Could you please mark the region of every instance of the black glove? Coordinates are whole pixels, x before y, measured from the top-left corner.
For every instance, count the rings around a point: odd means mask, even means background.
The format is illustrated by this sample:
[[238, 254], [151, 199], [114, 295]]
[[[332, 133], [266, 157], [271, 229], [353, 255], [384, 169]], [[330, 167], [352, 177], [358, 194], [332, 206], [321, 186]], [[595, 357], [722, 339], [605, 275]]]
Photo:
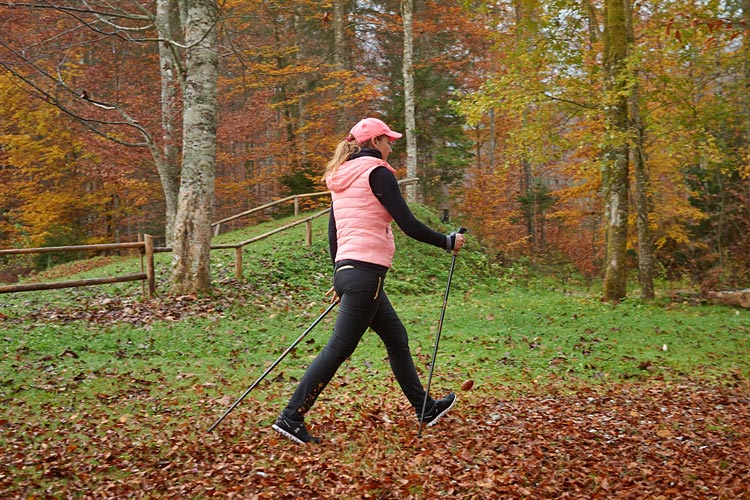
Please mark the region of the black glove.
[[446, 250], [451, 251], [455, 248], [456, 236], [458, 234], [463, 234], [468, 231], [463, 227], [461, 227], [456, 231], [451, 232], [447, 235], [449, 242], [450, 247]]

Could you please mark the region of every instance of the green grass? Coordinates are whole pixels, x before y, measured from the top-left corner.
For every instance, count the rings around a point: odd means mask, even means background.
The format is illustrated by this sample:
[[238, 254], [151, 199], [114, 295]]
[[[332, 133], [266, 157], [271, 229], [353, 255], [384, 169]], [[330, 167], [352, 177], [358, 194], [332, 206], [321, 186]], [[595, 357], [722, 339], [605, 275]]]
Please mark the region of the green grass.
[[[142, 300], [140, 283], [1, 295], [4, 332], [0, 354], [0, 395], [7, 403], [44, 404], [73, 396], [84, 399], [107, 393], [142, 385], [187, 401], [194, 397], [188, 389], [199, 383], [207, 396], [236, 393], [264, 370], [326, 306], [323, 295], [330, 285], [330, 266], [325, 235], [325, 217], [315, 221], [312, 247], [305, 246], [302, 226], [246, 247], [244, 262], [245, 282], [233, 280], [233, 251], [213, 252], [214, 291], [195, 313], [194, 302], [167, 296], [168, 255], [157, 256], [161, 299], [153, 300], [167, 310], [154, 315]], [[719, 306], [629, 300], [614, 306], [548, 277], [529, 278], [527, 269], [502, 269], [492, 266], [471, 237], [457, 261], [438, 359], [437, 382], [451, 387], [470, 377], [477, 383], [542, 384], [551, 380], [577, 383], [698, 377], [719, 380], [728, 376], [747, 376], [750, 357], [748, 311]], [[432, 351], [450, 260], [448, 253], [409, 240], [397, 232], [398, 255], [385, 287], [408, 328], [419, 370], [426, 370]], [[370, 333], [347, 364], [363, 372], [368, 383], [381, 384], [389, 371], [379, 339]], [[282, 378], [295, 379], [323, 344], [332, 325], [333, 313], [278, 370]], [[80, 272], [76, 278], [118, 274], [138, 270], [138, 259], [116, 258], [104, 266]], [[238, 241], [263, 232], [280, 223], [272, 222], [219, 237], [218, 242]], [[431, 225], [440, 226], [433, 213], [420, 208], [419, 215]]]
[[[204, 432], [328, 305], [323, 295], [331, 283], [325, 217], [315, 221], [312, 247], [305, 246], [303, 226], [247, 246], [244, 257], [244, 280], [234, 280], [233, 251], [212, 252], [213, 290], [207, 297], [170, 297], [166, 289], [169, 255], [157, 255], [158, 298], [144, 301], [139, 283], [0, 295], [0, 401], [4, 409], [0, 422], [0, 446], [14, 462], [0, 466], [0, 491], [4, 483], [16, 497], [84, 497], [92, 482], [112, 496], [134, 494], [126, 486], [140, 488], [142, 472], [155, 497], [167, 495], [175, 485], [192, 492], [184, 498], [203, 498], [213, 495], [203, 474], [217, 473], [216, 465], [242, 463], [242, 483], [250, 495], [258, 481], [272, 492], [299, 466], [298, 458], [279, 445], [267, 427], [293, 391], [297, 380], [328, 338], [335, 316], [335, 309], [243, 403], [215, 434]], [[464, 380], [474, 380], [474, 390], [461, 393], [461, 418], [480, 426], [492, 415], [503, 418], [498, 401], [513, 406], [513, 397], [552, 391], [574, 392], [627, 384], [679, 384], [688, 379], [725, 387], [750, 378], [750, 312], [723, 306], [629, 299], [618, 305], [603, 304], [580, 280], [535, 274], [530, 267], [518, 264], [504, 268], [495, 266], [469, 234], [469, 243], [457, 260], [432, 387], [435, 394], [458, 389]], [[419, 461], [425, 447], [433, 453], [462, 457], [462, 447], [441, 451], [439, 439], [415, 446], [412, 416], [395, 385], [381, 341], [370, 331], [318, 400], [312, 419], [326, 431], [329, 449], [304, 451], [307, 488], [325, 490], [336, 472], [348, 474], [374, 496], [386, 463], [398, 470], [416, 467], [426, 475], [428, 463]], [[396, 230], [398, 253], [385, 288], [407, 327], [416, 366], [426, 380], [440, 314], [451, 254], [410, 241]], [[115, 275], [139, 271], [138, 259], [122, 257], [72, 264], [37, 278], [41, 280]], [[478, 464], [461, 468], [462, 474], [489, 466], [506, 453], [489, 439], [472, 448]], [[241, 241], [289, 221], [279, 221], [220, 236], [219, 242]], [[408, 486], [413, 493], [435, 497], [432, 483], [418, 481]], [[707, 420], [717, 431], [734, 433], [731, 421]], [[434, 214], [419, 207], [419, 216], [433, 226], [441, 226]], [[375, 407], [395, 423], [376, 419]], [[449, 426], [456, 433], [464, 426]]]

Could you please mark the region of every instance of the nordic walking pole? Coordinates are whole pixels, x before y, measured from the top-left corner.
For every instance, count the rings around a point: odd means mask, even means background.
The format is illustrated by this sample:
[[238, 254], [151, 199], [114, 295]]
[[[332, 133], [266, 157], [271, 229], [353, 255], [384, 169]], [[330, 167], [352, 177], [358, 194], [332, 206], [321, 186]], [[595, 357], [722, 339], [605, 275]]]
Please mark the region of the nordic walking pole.
[[270, 373], [301, 341], [305, 337], [336, 305], [339, 302], [337, 301], [329, 305], [325, 311], [299, 336], [269, 368], [246, 390], [207, 431], [211, 433], [233, 409], [237, 407], [244, 398]]
[[[434, 370], [443, 323], [446, 310], [451, 283], [453, 273], [457, 256], [457, 251], [454, 251], [449, 272], [447, 285], [445, 290], [441, 313], [432, 357], [425, 396], [419, 422], [418, 438], [422, 438], [422, 432], [423, 422], [426, 410], [426, 406], [429, 394], [433, 372]], [[462, 234], [466, 232], [465, 227], [461, 227], [455, 232], [458, 234]]]

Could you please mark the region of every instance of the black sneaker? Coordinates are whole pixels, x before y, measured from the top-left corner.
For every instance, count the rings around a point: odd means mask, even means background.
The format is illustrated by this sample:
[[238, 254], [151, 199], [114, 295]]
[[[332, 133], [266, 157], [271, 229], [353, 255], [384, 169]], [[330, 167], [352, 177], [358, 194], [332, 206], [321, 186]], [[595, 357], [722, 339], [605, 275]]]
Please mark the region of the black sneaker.
[[[451, 393], [444, 397], [436, 401], [430, 410], [429, 408], [425, 413], [423, 421], [428, 427], [436, 424], [438, 420], [450, 410], [455, 403], [456, 399], [455, 393]], [[418, 410], [418, 419], [421, 415], [421, 410]]]
[[272, 426], [273, 429], [286, 437], [299, 444], [305, 444], [309, 442], [317, 443], [321, 442], [319, 438], [311, 436], [308, 432], [304, 422], [291, 420], [283, 415], [280, 415]]

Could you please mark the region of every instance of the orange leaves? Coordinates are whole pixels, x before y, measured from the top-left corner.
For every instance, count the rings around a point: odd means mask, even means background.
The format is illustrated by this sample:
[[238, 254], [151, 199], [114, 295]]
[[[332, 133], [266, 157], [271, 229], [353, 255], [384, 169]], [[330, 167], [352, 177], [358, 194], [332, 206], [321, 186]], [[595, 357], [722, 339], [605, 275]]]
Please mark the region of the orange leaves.
[[[413, 411], [391, 391], [350, 391], [332, 386], [307, 419], [325, 442], [316, 446], [296, 446], [268, 428], [277, 411], [275, 393], [250, 403], [210, 435], [204, 432], [221, 402], [199, 394], [187, 403], [165, 393], [164, 385], [134, 383], [132, 373], [113, 374], [123, 391], [94, 401], [76, 400], [76, 409], [48, 404], [38, 413], [16, 408], [0, 420], [5, 445], [0, 450], [0, 488], [9, 499], [72, 495], [123, 498], [147, 493], [149, 497], [280, 499], [315, 498], [474, 498], [582, 498], [703, 497], [741, 498], [745, 491], [750, 463], [748, 387], [744, 383], [731, 388], [681, 380], [678, 387], [665, 383], [587, 388], [578, 386], [508, 392], [507, 388], [483, 385], [483, 391], [467, 393], [450, 414], [418, 440]], [[341, 382], [358, 375], [343, 373]]]
[[[709, 34], [703, 38], [702, 45], [703, 50], [717, 46], [722, 36], [732, 40], [738, 37], [742, 36], [742, 23], [735, 23], [730, 19], [726, 19], [719, 17], [711, 17], [711, 13], [705, 17], [701, 16], [699, 12], [691, 18], [690, 14], [685, 14], [671, 17], [666, 23], [664, 29], [667, 36], [672, 36], [680, 44], [685, 43], [683, 39], [685, 37], [694, 38], [693, 32], [704, 30]], [[683, 35], [686, 31], [687, 35]]]
[[4, 207], [9, 224], [15, 229], [10, 241], [31, 234], [30, 242], [32, 246], [46, 244], [57, 239], [78, 238], [74, 233], [81, 217], [97, 201], [89, 196], [88, 183], [80, 164], [84, 157], [81, 146], [68, 124], [61, 120], [59, 111], [21, 92], [6, 75], [0, 81], [0, 141], [3, 145], [6, 180], [0, 187], [0, 199], [5, 200]]

